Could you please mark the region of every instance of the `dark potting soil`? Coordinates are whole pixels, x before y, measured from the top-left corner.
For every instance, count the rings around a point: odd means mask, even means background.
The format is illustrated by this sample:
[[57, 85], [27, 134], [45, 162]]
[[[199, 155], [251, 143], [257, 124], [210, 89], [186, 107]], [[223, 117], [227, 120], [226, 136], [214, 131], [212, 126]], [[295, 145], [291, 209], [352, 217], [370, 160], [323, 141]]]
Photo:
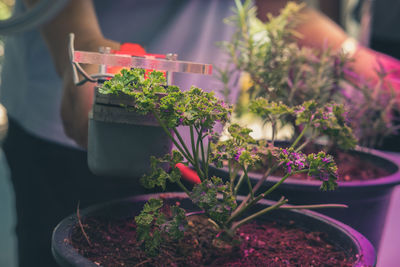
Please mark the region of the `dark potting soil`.
[[[338, 181], [344, 182], [355, 181], [363, 181], [372, 180], [384, 177], [392, 174], [387, 170], [376, 164], [376, 163], [369, 159], [364, 158], [362, 154], [352, 153], [338, 150], [328, 154], [333, 156], [338, 168]], [[292, 175], [291, 178], [301, 179], [306, 180], [314, 180], [315, 178], [310, 177], [305, 173]], [[303, 150], [303, 152], [308, 154], [311, 153], [318, 153], [319, 150], [311, 148]], [[276, 176], [283, 176], [283, 170], [278, 170], [273, 174]], [[256, 172], [262, 172], [261, 170]]]
[[384, 177], [389, 175], [390, 172], [370, 160], [367, 160], [356, 154], [351, 154], [344, 152], [338, 151], [333, 155], [337, 163], [339, 176], [337, 181], [357, 181], [370, 180]]
[[163, 245], [158, 256], [153, 258], [147, 256], [136, 240], [136, 226], [133, 217], [119, 220], [92, 217], [83, 221], [83, 227], [92, 245], [89, 245], [79, 226], [75, 227], [70, 241], [78, 252], [98, 265], [106, 267], [161, 266], [290, 266], [352, 266], [356, 258], [349, 256], [350, 251], [346, 252], [328, 242], [324, 233], [316, 232], [308, 232], [294, 227], [293, 222], [286, 226], [277, 223], [267, 222], [260, 223], [256, 222], [242, 226], [238, 231], [241, 241], [237, 247], [214, 245], [213, 241], [218, 233], [210, 225], [204, 217], [192, 216], [189, 221], [188, 230], [182, 240], [178, 241], [170, 240]]

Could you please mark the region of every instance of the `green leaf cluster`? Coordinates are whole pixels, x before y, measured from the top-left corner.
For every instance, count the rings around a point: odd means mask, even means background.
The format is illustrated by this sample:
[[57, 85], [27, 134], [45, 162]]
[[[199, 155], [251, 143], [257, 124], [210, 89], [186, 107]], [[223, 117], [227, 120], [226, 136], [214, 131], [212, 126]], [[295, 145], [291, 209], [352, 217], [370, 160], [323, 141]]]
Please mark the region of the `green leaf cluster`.
[[276, 102], [270, 101], [265, 98], [259, 97], [254, 100], [250, 101], [249, 110], [251, 113], [255, 114], [260, 117], [266, 122], [276, 123], [278, 120], [283, 122], [289, 118], [294, 115], [294, 109], [289, 107], [281, 102]]
[[161, 234], [158, 227], [166, 222], [166, 218], [164, 214], [160, 212], [160, 210], [163, 204], [163, 201], [159, 199], [150, 199], [144, 206], [140, 214], [134, 218], [137, 225], [137, 239], [143, 242], [146, 253], [150, 256], [157, 256], [162, 240]]
[[199, 129], [212, 129], [212, 128], [218, 120], [223, 123], [227, 121], [231, 111], [231, 108], [222, 101], [215, 97], [214, 92], [206, 92], [199, 88], [192, 86], [189, 90], [184, 92], [178, 91], [170, 92], [165, 96], [160, 99], [160, 104], [157, 108], [156, 112], [158, 112], [161, 119], [166, 122], [168, 127], [175, 127], [180, 125], [187, 126], [193, 126]]
[[328, 190], [335, 190], [338, 186], [336, 181], [337, 179], [337, 167], [332, 157], [332, 156], [326, 154], [326, 153], [322, 151], [317, 154], [309, 154], [307, 157], [307, 161], [309, 165], [309, 169], [308, 176], [316, 178], [322, 181], [321, 189], [325, 191]]
[[344, 101], [345, 105], [351, 108], [347, 115], [348, 122], [359, 140], [360, 145], [368, 147], [380, 147], [386, 137], [397, 134], [400, 127], [399, 124], [400, 119], [399, 100], [398, 93], [389, 85], [385, 81], [389, 73], [382, 69], [377, 70], [379, 81], [374, 85], [365, 81], [346, 88], [344, 92]]
[[171, 216], [171, 220], [168, 221], [161, 226], [162, 231], [168, 234], [169, 237], [175, 240], [178, 240], [184, 237], [184, 233], [187, 225], [188, 223], [186, 217], [185, 210], [177, 206], [172, 206], [171, 209], [172, 214]]
[[[225, 241], [233, 240], [237, 228], [244, 223], [286, 203], [285, 199], [281, 200], [274, 206], [251, 214], [243, 218], [242, 214], [278, 187], [290, 175], [297, 172], [306, 172], [322, 181], [321, 189], [328, 190], [336, 189], [336, 166], [331, 157], [323, 153], [306, 155], [300, 152], [300, 147], [317, 136], [312, 134], [306, 138], [303, 144], [299, 145], [308, 130], [315, 132], [340, 136], [346, 124], [343, 107], [337, 105], [319, 106], [314, 100], [294, 107], [262, 98], [258, 98], [250, 104], [250, 109], [272, 123], [289, 116], [304, 129], [288, 149], [283, 149], [278, 153], [273, 141], [255, 140], [251, 135], [251, 130], [234, 123], [229, 124], [227, 138], [223, 139], [212, 130], [217, 122], [228, 123], [232, 108], [212, 94], [194, 86], [183, 92], [176, 86], [163, 86], [163, 73], [151, 72], [146, 80], [144, 71], [137, 70], [125, 71], [103, 88], [119, 91], [121, 84], [127, 88], [120, 92], [127, 93], [135, 99], [134, 110], [146, 114], [152, 114], [157, 120], [160, 126], [175, 145], [177, 149], [161, 158], [151, 157], [150, 171], [141, 178], [142, 185], [147, 188], [159, 187], [166, 189], [167, 182], [176, 183], [204, 213], [221, 233]], [[145, 204], [141, 213], [135, 219], [137, 226], [138, 239], [148, 254], [152, 256], [157, 255], [165, 238], [176, 239], [182, 238], [187, 224], [184, 210], [174, 206], [170, 208], [170, 214], [165, 212], [162, 200], [152, 199]], [[272, 172], [281, 166], [285, 167], [287, 173], [280, 181], [264, 192], [259, 192], [260, 184], [253, 185], [247, 173], [259, 165], [268, 158], [268, 170], [259, 183], [263, 183]], [[189, 187], [181, 181], [181, 173], [177, 167], [178, 163], [193, 167], [200, 179], [200, 183]], [[219, 167], [227, 166], [229, 170], [229, 177], [226, 181], [218, 177], [209, 175], [208, 168], [212, 161]], [[246, 184], [249, 192], [244, 200], [238, 205], [236, 201], [237, 193]], [[177, 130], [177, 126], [188, 127], [190, 131], [190, 140], [184, 139]], [[167, 172], [165, 166], [170, 166]]]
[[[157, 186], [165, 190], [166, 186], [168, 180], [173, 183], [178, 182], [181, 178], [181, 174], [179, 170], [174, 166], [178, 163], [183, 162], [183, 156], [179, 151], [173, 150], [171, 154], [167, 154], [162, 158], [157, 158], [151, 155], [150, 164], [150, 170], [149, 174], [144, 174], [140, 180], [142, 186], [148, 189], [151, 189]], [[163, 168], [163, 164], [167, 164], [173, 168], [168, 172]]]
[[176, 206], [171, 206], [172, 215], [170, 220], [161, 210], [163, 206], [163, 200], [151, 198], [145, 204], [140, 214], [134, 218], [137, 225], [136, 231], [137, 233], [137, 240], [141, 241], [147, 254], [152, 257], [157, 256], [161, 245], [167, 236], [173, 239], [179, 239], [184, 236], [184, 232], [187, 222], [184, 210]]
[[154, 92], [165, 92], [166, 80], [162, 72], [154, 71], [149, 72], [147, 80], [145, 76], [146, 72], [144, 69], [135, 68], [129, 70], [125, 69], [121, 69], [121, 73], [115, 75], [111, 80], [105, 81], [101, 87], [99, 88], [99, 92], [103, 94], [117, 94], [124, 93], [128, 95], [132, 95], [136, 91], [148, 91], [150, 90]]
[[238, 124], [234, 123], [228, 126], [229, 137], [225, 140], [220, 140], [216, 142], [211, 144], [212, 153], [211, 154], [211, 160], [218, 168], [223, 167], [225, 161], [227, 161], [233, 164], [237, 164], [245, 168], [245, 169], [253, 167], [261, 160], [257, 153], [259, 145], [257, 141], [249, 135], [252, 131], [250, 128], [242, 127]]
[[334, 161], [333, 157], [329, 155], [322, 151], [316, 154], [314, 153], [308, 154], [308, 155], [301, 152], [296, 151], [292, 146], [288, 148], [280, 148], [272, 153], [276, 157], [276, 161], [280, 163], [286, 171], [286, 175], [288, 176], [306, 171], [307, 175], [322, 181], [321, 190], [335, 190], [337, 187], [337, 180], [338, 176], [337, 171], [337, 166]]
[[[319, 107], [315, 101], [307, 101], [303, 105], [295, 107], [296, 119], [296, 125], [307, 125], [314, 131], [324, 136], [328, 136], [338, 146], [343, 149], [350, 149], [355, 147], [357, 143], [357, 140], [353, 133], [351, 128], [348, 125], [345, 118], [345, 111], [344, 106], [333, 103], [329, 103], [322, 107]], [[318, 137], [317, 135], [312, 137], [314, 139]]]
[[[252, 84], [249, 90], [252, 98], [260, 96], [265, 97], [274, 102], [281, 102], [291, 107], [298, 105], [308, 100], [315, 100], [322, 105], [338, 94], [338, 82], [344, 75], [342, 66], [350, 60], [343, 54], [331, 52], [328, 48], [322, 51], [305, 47], [299, 47], [296, 42], [296, 38], [303, 38], [300, 34], [295, 31], [295, 27], [301, 20], [300, 12], [304, 6], [290, 2], [281, 12], [279, 16], [275, 17], [267, 13], [268, 23], [261, 22], [257, 17], [257, 13], [251, 1], [245, 1], [244, 5], [237, 3], [237, 10], [235, 15], [227, 19], [227, 22], [236, 26], [236, 32], [230, 41], [223, 44], [224, 49], [230, 57], [230, 61], [235, 65], [236, 69], [250, 74]], [[245, 107], [239, 107], [240, 110]]]
[[[349, 125], [361, 145], [371, 147], [381, 145], [385, 137], [397, 133], [399, 117], [399, 99], [393, 89], [384, 81], [389, 73], [382, 67], [376, 70], [379, 81], [373, 82], [354, 73], [351, 67], [352, 59], [341, 51], [335, 51], [329, 47], [318, 49], [298, 45], [297, 40], [303, 38], [295, 29], [302, 20], [302, 10], [305, 6], [289, 2], [277, 17], [267, 13], [267, 22], [260, 21], [257, 17], [257, 11], [251, 0], [247, 0], [243, 3], [236, 1], [235, 15], [226, 19], [227, 23], [235, 26], [236, 30], [231, 40], [222, 44], [223, 49], [229, 56], [229, 61], [237, 71], [248, 73], [250, 77], [251, 82], [239, 99], [254, 99], [261, 96], [273, 102], [284, 104], [292, 108], [312, 99], [320, 108], [331, 102], [339, 103], [345, 105], [348, 110]], [[350, 130], [345, 128], [341, 138], [331, 138], [330, 143], [337, 144], [341, 147], [351, 147], [352, 143], [342, 142], [345, 137], [350, 135]], [[238, 103], [236, 110], [237, 114], [241, 115], [247, 112], [247, 100]], [[231, 70], [223, 74], [225, 90], [235, 72]], [[295, 124], [287, 116], [284, 123]]]
[[[229, 217], [236, 206], [237, 206], [235, 197], [230, 190], [229, 182], [223, 182], [221, 178], [220, 178], [214, 176], [207, 180], [206, 180], [199, 184], [194, 186], [192, 191], [190, 197], [193, 203], [202, 208], [213, 221], [220, 226], [224, 226]], [[218, 194], [222, 194], [222, 199], [218, 199], [217, 196]]]

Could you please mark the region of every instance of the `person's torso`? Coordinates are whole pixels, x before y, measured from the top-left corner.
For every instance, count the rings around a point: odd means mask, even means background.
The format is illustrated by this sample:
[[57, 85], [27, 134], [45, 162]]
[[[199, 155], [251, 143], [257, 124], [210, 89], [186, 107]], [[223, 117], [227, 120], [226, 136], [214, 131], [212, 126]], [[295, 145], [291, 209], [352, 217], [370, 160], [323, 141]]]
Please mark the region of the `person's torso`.
[[[231, 14], [231, 8], [235, 2], [231, 0], [140, 0], [106, 1], [95, 0], [94, 3], [100, 26], [105, 37], [120, 42], [129, 42], [141, 44], [150, 53], [177, 53], [179, 59], [204, 63], [223, 64], [225, 56], [221, 49], [217, 47], [216, 42], [228, 40], [233, 32], [232, 28], [224, 23], [223, 19]], [[64, 133], [59, 112], [62, 93], [61, 81], [56, 73], [51, 57], [43, 40], [38, 30], [31, 30], [8, 38], [5, 50], [5, 60], [2, 74], [1, 95], [1, 101], [6, 107], [11, 117], [15, 119], [28, 131], [43, 138], [63, 144], [75, 146], [74, 142], [66, 137]], [[204, 89], [218, 92], [222, 85], [215, 77], [193, 74], [182, 74], [176, 73], [174, 79], [174, 83], [184, 89], [188, 89], [192, 84]], [[22, 12], [23, 8], [17, 0], [16, 12]]]

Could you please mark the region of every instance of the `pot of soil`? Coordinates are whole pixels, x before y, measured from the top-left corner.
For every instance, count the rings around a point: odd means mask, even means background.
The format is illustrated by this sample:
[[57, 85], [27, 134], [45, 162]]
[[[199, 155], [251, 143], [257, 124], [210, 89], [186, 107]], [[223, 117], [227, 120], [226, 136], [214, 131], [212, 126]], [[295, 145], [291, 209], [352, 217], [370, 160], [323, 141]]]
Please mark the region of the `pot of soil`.
[[[339, 177], [338, 182], [339, 186], [335, 191], [320, 191], [321, 182], [312, 179], [305, 174], [294, 177], [290, 177], [273, 192], [268, 197], [274, 200], [279, 199], [282, 195], [286, 197], [290, 203], [303, 204], [340, 203], [348, 205], [348, 209], [320, 209], [319, 212], [342, 222], [352, 227], [369, 239], [376, 249], [378, 250], [392, 193], [395, 186], [400, 183], [400, 178], [399, 165], [385, 152], [360, 147], [347, 152], [339, 151], [332, 153], [338, 166]], [[267, 178], [266, 182], [262, 185], [261, 192], [266, 190], [276, 183], [281, 179], [278, 172]], [[218, 169], [211, 166], [210, 171], [212, 175], [226, 178], [228, 174], [227, 168], [222, 168]], [[248, 173], [250, 178], [256, 184], [263, 176], [261, 171]]]
[[[346, 225], [323, 215], [307, 210], [300, 211], [276, 210], [250, 224], [246, 224], [239, 229], [238, 235], [241, 241], [236, 248], [226, 249], [210, 245], [217, 234], [212, 226], [197, 215], [190, 217], [188, 227], [193, 229], [187, 231], [184, 238], [179, 241], [173, 241], [162, 246], [159, 255], [155, 257], [147, 257], [136, 240], [135, 223], [134, 216], [138, 215], [144, 204], [149, 198], [162, 198], [165, 203], [176, 204], [188, 211], [199, 211], [183, 193], [166, 193], [164, 194], [143, 195], [90, 207], [81, 211], [79, 219], [75, 214], [66, 218], [54, 229], [52, 241], [52, 252], [59, 265], [63, 267], [78, 266], [82, 267], [97, 266], [276, 266], [290, 265], [309, 266], [329, 265], [334, 266], [374, 266], [376, 261], [375, 251], [370, 242], [358, 232]], [[270, 201], [262, 201], [255, 208], [260, 208], [274, 203]]]
[[127, 177], [134, 178], [140, 177], [149, 171], [150, 156], [160, 157], [170, 152], [172, 147], [172, 143], [166, 134], [153, 116], [149, 114], [145, 115], [140, 114], [132, 110], [134, 105], [134, 97], [121, 92], [117, 95], [113, 94], [101, 94], [96, 86], [93, 108], [89, 116], [88, 143], [88, 164], [91, 171], [98, 175]]

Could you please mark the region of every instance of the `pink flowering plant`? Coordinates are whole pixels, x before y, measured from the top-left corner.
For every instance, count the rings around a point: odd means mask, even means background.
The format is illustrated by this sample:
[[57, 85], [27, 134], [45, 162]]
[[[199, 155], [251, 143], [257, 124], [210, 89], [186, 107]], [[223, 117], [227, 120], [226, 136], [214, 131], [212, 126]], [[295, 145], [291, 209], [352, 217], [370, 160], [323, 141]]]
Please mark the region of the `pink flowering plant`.
[[[165, 190], [167, 182], [176, 183], [202, 211], [218, 232], [214, 239], [232, 245], [241, 240], [235, 233], [240, 226], [275, 209], [297, 209], [327, 207], [343, 207], [343, 205], [310, 205], [302, 206], [288, 205], [284, 196], [272, 206], [249, 212], [260, 200], [265, 198], [290, 176], [299, 173], [306, 173], [321, 181], [321, 190], [334, 190], [337, 186], [337, 167], [332, 157], [324, 152], [309, 154], [302, 153], [301, 149], [308, 140], [303, 138], [303, 131], [294, 142], [284, 148], [279, 148], [274, 145], [274, 141], [256, 140], [251, 136], [251, 130], [234, 123], [230, 124], [228, 128], [229, 136], [224, 139], [213, 130], [216, 123], [228, 124], [232, 108], [210, 93], [194, 86], [187, 91], [181, 91], [177, 86], [166, 86], [161, 74], [153, 71], [146, 81], [146, 90], [139, 90], [145, 80], [138, 76], [145, 76], [142, 70], [125, 71], [119, 76], [104, 84], [103, 92], [116, 94], [120, 91], [128, 92], [135, 100], [134, 110], [143, 114], [152, 114], [175, 145], [175, 150], [161, 158], [151, 158], [151, 172], [144, 175], [141, 179], [141, 184], [147, 188], [161, 187]], [[326, 133], [334, 135], [344, 144], [353, 143], [353, 137], [344, 120], [342, 107], [335, 105], [324, 107], [318, 107], [315, 102], [307, 102], [302, 105], [292, 108], [280, 103], [273, 103], [261, 98], [251, 102], [250, 110], [266, 119], [276, 120], [289, 115], [296, 117], [296, 123], [306, 131], [311, 130], [316, 133]], [[177, 206], [172, 206], [170, 217], [163, 212], [163, 201], [159, 199], [151, 199], [144, 206], [142, 211], [135, 219], [137, 225], [138, 239], [151, 257], [157, 254], [164, 239], [178, 239], [183, 237], [188, 224], [186, 211]], [[183, 164], [194, 169], [198, 176], [198, 181], [194, 185], [183, 182], [181, 173], [176, 164]], [[269, 175], [279, 168], [283, 170], [284, 174], [279, 182], [266, 190], [260, 191], [261, 185]], [[254, 185], [250, 181], [248, 173], [260, 163], [267, 167], [264, 178]], [[228, 166], [229, 172], [229, 180], [209, 175], [208, 169], [210, 164], [220, 167]], [[187, 127], [190, 134], [188, 143], [180, 134], [177, 127]], [[239, 191], [247, 190], [247, 196], [240, 202], [236, 200]], [[118, 80], [128, 81], [123, 90]], [[167, 171], [162, 167], [166, 162], [171, 168]], [[115, 90], [114, 84], [120, 88]], [[161, 96], [155, 95], [161, 92]]]

